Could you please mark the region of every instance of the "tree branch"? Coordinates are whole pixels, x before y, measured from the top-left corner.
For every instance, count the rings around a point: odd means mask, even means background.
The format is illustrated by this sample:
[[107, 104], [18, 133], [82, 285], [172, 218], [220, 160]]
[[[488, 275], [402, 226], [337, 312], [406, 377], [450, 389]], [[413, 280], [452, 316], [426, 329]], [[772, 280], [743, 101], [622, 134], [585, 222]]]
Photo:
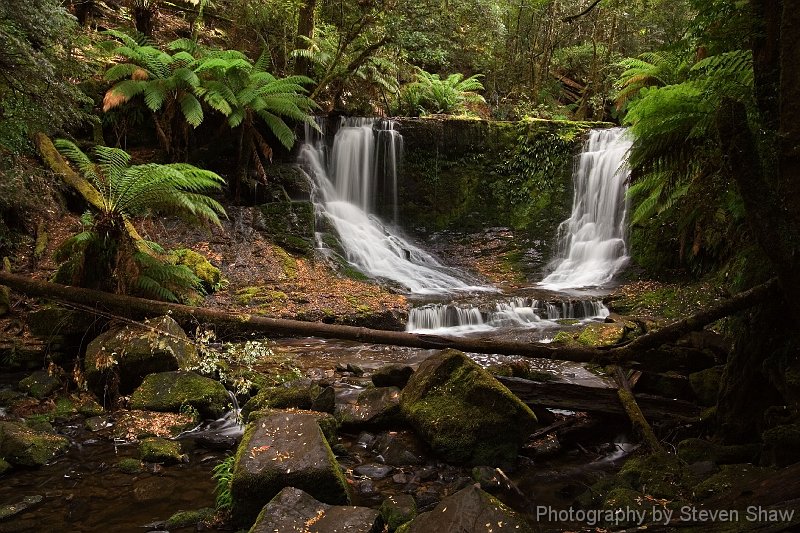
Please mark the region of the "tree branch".
[[584, 10], [578, 14], [569, 16], [562, 19], [561, 21], [565, 23], [571, 23], [576, 20], [586, 15], [590, 12], [599, 4], [601, 0], [596, 0], [591, 4]]

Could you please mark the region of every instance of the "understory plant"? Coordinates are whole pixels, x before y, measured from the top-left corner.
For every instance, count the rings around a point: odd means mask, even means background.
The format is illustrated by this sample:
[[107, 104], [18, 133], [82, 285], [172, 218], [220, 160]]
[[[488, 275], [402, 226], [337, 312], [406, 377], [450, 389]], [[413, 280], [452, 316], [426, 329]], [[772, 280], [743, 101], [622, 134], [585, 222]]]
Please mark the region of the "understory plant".
[[466, 78], [460, 73], [452, 74], [443, 79], [437, 74], [432, 74], [418, 68], [415, 75], [415, 81], [404, 86], [400, 93], [400, 105], [402, 111], [412, 116], [416, 116], [428, 114], [459, 114], [467, 112], [468, 105], [485, 103], [485, 99], [476, 92], [484, 89], [480, 79], [482, 75], [476, 74]]
[[231, 484], [233, 474], [233, 470], [236, 456], [232, 455], [227, 457], [213, 468], [213, 473], [212, 478], [216, 481], [215, 492], [215, 502], [217, 511], [229, 511], [232, 505]]
[[155, 164], [131, 165], [131, 157], [124, 150], [101, 146], [94, 148], [94, 161], [70, 141], [61, 139], [53, 143], [86, 180], [80, 193], [92, 204], [92, 209], [82, 216], [83, 230], [64, 241], [56, 253], [56, 260], [62, 263], [55, 279], [66, 283], [122, 293], [135, 293], [177, 302], [179, 294], [187, 290], [200, 290], [200, 281], [187, 266], [170, 262], [164, 249], [155, 243], [141, 240], [132, 228], [131, 219], [159, 212], [181, 216], [191, 223], [220, 225], [220, 217], [225, 215], [223, 207], [204, 193], [220, 189], [224, 179], [215, 173], [186, 164]]

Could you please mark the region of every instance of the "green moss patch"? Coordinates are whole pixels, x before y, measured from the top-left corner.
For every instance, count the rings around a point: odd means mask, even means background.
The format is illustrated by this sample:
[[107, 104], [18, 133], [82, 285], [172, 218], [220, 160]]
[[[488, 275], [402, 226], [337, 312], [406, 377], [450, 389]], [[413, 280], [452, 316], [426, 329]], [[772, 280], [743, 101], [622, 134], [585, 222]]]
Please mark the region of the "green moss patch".
[[192, 372], [180, 371], [151, 374], [146, 377], [140, 387], [135, 390], [130, 400], [131, 409], [137, 409], [167, 412], [186, 412], [189, 407], [205, 418], [219, 419], [226, 411], [230, 402], [230, 397], [224, 386], [219, 382]]
[[139, 451], [141, 460], [145, 462], [171, 464], [179, 463], [185, 460], [186, 456], [182, 454], [180, 443], [176, 441], [168, 440], [161, 438], [154, 437], [145, 439], [140, 442]]

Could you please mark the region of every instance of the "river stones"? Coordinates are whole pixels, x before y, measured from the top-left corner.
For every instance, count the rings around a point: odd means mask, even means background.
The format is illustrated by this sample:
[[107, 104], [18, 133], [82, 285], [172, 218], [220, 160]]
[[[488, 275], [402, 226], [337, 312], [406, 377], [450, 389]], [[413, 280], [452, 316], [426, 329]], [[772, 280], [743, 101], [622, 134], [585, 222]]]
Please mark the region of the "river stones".
[[168, 316], [163, 316], [147, 322], [142, 326], [127, 325], [111, 329], [95, 338], [87, 347], [84, 363], [85, 377], [90, 388], [101, 397], [116, 393], [129, 394], [142, 383], [145, 376], [152, 373], [170, 371], [189, 366], [193, 363], [196, 357], [196, 348], [175, 320]]
[[474, 486], [470, 486], [443, 500], [431, 511], [423, 513], [397, 529], [397, 533], [417, 533], [461, 531], [468, 532], [486, 532], [490, 531], [529, 532], [533, 531], [523, 518], [494, 497]]
[[237, 451], [231, 484], [232, 506], [232, 515], [240, 525], [252, 524], [262, 507], [286, 487], [294, 487], [305, 491], [322, 502], [335, 505], [349, 503], [347, 483], [321, 430], [316, 415], [289, 411], [273, 411], [249, 424]]
[[179, 371], [151, 374], [145, 377], [143, 382], [134, 392], [130, 400], [130, 409], [146, 410], [164, 412], [178, 412], [187, 408], [195, 409], [203, 419], [218, 419], [228, 410], [231, 399], [225, 387], [219, 382], [192, 372]]
[[389, 364], [378, 369], [372, 374], [371, 379], [373, 383], [376, 387], [389, 387], [393, 386], [403, 388], [407, 383], [414, 371], [412, 367], [408, 365], [396, 364]]
[[0, 455], [9, 463], [16, 466], [36, 467], [44, 465], [57, 456], [67, 451], [70, 444], [67, 438], [57, 435], [33, 430], [22, 424], [11, 422], [0, 422]]
[[448, 461], [481, 465], [504, 466], [515, 463], [519, 449], [536, 426], [537, 419], [531, 410], [491, 375], [459, 351], [445, 350], [425, 360], [411, 378], [402, 393], [400, 402], [401, 410], [406, 419], [433, 451]]
[[414, 498], [410, 495], [402, 493], [388, 496], [382, 503], [380, 509], [381, 516], [388, 527], [389, 531], [393, 531], [403, 524], [412, 520], [417, 516], [417, 507]]
[[321, 388], [308, 379], [299, 379], [276, 386], [264, 387], [242, 407], [242, 418], [247, 421], [250, 413], [267, 409], [286, 409], [290, 408], [303, 409], [310, 409], [315, 398], [321, 394]]
[[50, 374], [47, 370], [40, 370], [33, 373], [19, 382], [18, 387], [21, 390], [40, 400], [49, 396], [60, 388], [62, 384], [59, 378], [55, 375]]
[[396, 387], [377, 387], [366, 389], [359, 394], [355, 403], [347, 403], [337, 404], [334, 414], [343, 427], [360, 427], [364, 426], [375, 427], [388, 427], [400, 422], [401, 415], [400, 408], [400, 390]]
[[264, 507], [249, 533], [299, 532], [316, 533], [338, 532], [359, 533], [376, 533], [381, 530], [379, 512], [365, 507], [345, 506], [332, 506], [318, 501], [304, 491], [291, 487], [286, 487], [279, 493]]

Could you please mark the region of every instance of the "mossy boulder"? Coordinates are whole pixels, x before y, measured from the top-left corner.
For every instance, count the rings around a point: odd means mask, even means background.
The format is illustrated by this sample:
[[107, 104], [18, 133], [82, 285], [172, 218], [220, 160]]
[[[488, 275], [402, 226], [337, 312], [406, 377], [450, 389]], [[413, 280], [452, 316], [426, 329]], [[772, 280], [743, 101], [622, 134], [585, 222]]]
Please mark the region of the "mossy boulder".
[[320, 501], [332, 505], [349, 504], [347, 483], [315, 416], [311, 414], [276, 410], [249, 423], [237, 450], [231, 483], [232, 515], [239, 526], [249, 526], [254, 522], [262, 508], [284, 488], [293, 487], [307, 492]]
[[174, 514], [165, 522], [166, 530], [171, 531], [182, 528], [195, 527], [195, 529], [200, 530], [197, 526], [201, 523], [212, 519], [215, 513], [215, 510], [211, 508], [203, 508], [198, 510], [186, 511], [180, 511]]
[[242, 407], [241, 415], [246, 422], [251, 413], [268, 409], [285, 409], [289, 408], [306, 409], [311, 409], [314, 399], [322, 392], [321, 388], [310, 380], [302, 379], [289, 382], [276, 386], [264, 387]]
[[314, 250], [314, 230], [315, 218], [313, 204], [307, 201], [291, 201], [289, 202], [274, 202], [260, 206], [261, 217], [256, 221], [256, 227], [272, 238], [279, 245], [289, 251], [305, 255]]
[[724, 365], [720, 365], [689, 374], [688, 378], [692, 389], [696, 397], [701, 405], [708, 406], [716, 405], [724, 369]]
[[70, 444], [67, 438], [49, 433], [36, 431], [23, 424], [11, 422], [0, 422], [0, 456], [10, 463], [16, 466], [37, 467], [44, 465], [57, 456], [66, 452]]
[[120, 460], [116, 463], [116, 468], [120, 471], [124, 473], [133, 475], [141, 473], [143, 469], [142, 463], [139, 459], [127, 457]]
[[754, 481], [762, 479], [763, 474], [768, 471], [763, 468], [749, 464], [734, 464], [730, 465], [723, 465], [717, 472], [698, 484], [694, 488], [694, 495], [700, 501], [723, 495], [731, 495], [736, 494], [733, 487], [743, 486], [747, 485]]
[[782, 467], [800, 461], [800, 423], [794, 423], [777, 426], [766, 431], [762, 434], [763, 448], [762, 464], [771, 465]]
[[725, 464], [744, 463], [754, 462], [758, 458], [760, 451], [760, 446], [756, 444], [728, 445], [724, 445], [697, 438], [690, 438], [682, 441], [678, 444], [677, 453], [679, 458], [689, 464], [702, 461], [710, 461], [719, 465]]
[[586, 346], [595, 347], [611, 345], [621, 342], [625, 336], [626, 332], [626, 328], [624, 324], [618, 323], [592, 323], [583, 328], [577, 339], [578, 343]]
[[173, 371], [147, 375], [141, 384], [133, 393], [130, 400], [130, 408], [135, 409], [165, 412], [179, 412], [190, 408], [196, 410], [202, 418], [218, 419], [228, 410], [230, 401], [229, 393], [220, 382], [214, 380], [189, 371]]
[[140, 443], [139, 448], [140, 457], [142, 461], [151, 463], [174, 464], [182, 462], [186, 460], [186, 456], [182, 454], [181, 446], [179, 442], [156, 437], [143, 439]]
[[113, 393], [129, 394], [142, 383], [144, 377], [152, 373], [176, 370], [189, 366], [196, 360], [198, 351], [175, 320], [167, 315], [145, 322], [143, 326], [135, 326], [127, 325], [113, 328], [102, 334], [89, 343], [84, 361], [85, 376], [90, 389], [100, 397], [105, 397]]
[[400, 389], [396, 387], [375, 387], [366, 389], [359, 394], [355, 403], [341, 403], [336, 405], [335, 415], [344, 428], [365, 427], [377, 428], [395, 426], [402, 422], [400, 407]]
[[411, 378], [401, 394], [400, 404], [403, 415], [423, 440], [430, 445], [432, 450], [446, 460], [477, 465], [509, 465], [515, 462], [520, 447], [537, 425], [537, 420], [532, 410], [487, 372], [461, 352], [454, 350], [445, 350], [425, 360]]
[[7, 314], [11, 308], [10, 293], [9, 288], [0, 284], [0, 316]]
[[526, 532], [531, 533], [533, 530], [523, 517], [489, 494], [474, 486], [469, 486], [441, 501], [432, 511], [420, 514], [411, 521], [397, 528], [398, 533], [421, 533], [467, 531], [471, 532], [490, 531]]
[[187, 266], [200, 280], [205, 291], [209, 293], [218, 290], [222, 283], [222, 276], [221, 272], [217, 267], [213, 266], [207, 258], [201, 254], [190, 249], [185, 248], [172, 251], [170, 254], [170, 259], [174, 264]]
[[18, 387], [21, 391], [25, 392], [38, 399], [43, 399], [49, 396], [58, 390], [62, 385], [60, 379], [46, 370], [39, 370], [30, 375], [19, 382]]
[[382, 502], [380, 509], [381, 516], [389, 531], [393, 531], [402, 525], [414, 519], [417, 515], [417, 507], [414, 498], [409, 494], [402, 494], [390, 495]]
[[617, 486], [647, 493], [655, 497], [673, 500], [679, 499], [683, 493], [688, 491], [692, 484], [684, 465], [675, 455], [659, 454], [652, 454], [644, 456], [638, 456], [628, 459], [616, 476]]
[[264, 507], [249, 533], [267, 533], [300, 531], [310, 533], [344, 532], [353, 533], [371, 533], [380, 531], [380, 517], [377, 511], [365, 507], [345, 506], [332, 506], [318, 501], [309, 494], [296, 488], [288, 487], [282, 490]]

